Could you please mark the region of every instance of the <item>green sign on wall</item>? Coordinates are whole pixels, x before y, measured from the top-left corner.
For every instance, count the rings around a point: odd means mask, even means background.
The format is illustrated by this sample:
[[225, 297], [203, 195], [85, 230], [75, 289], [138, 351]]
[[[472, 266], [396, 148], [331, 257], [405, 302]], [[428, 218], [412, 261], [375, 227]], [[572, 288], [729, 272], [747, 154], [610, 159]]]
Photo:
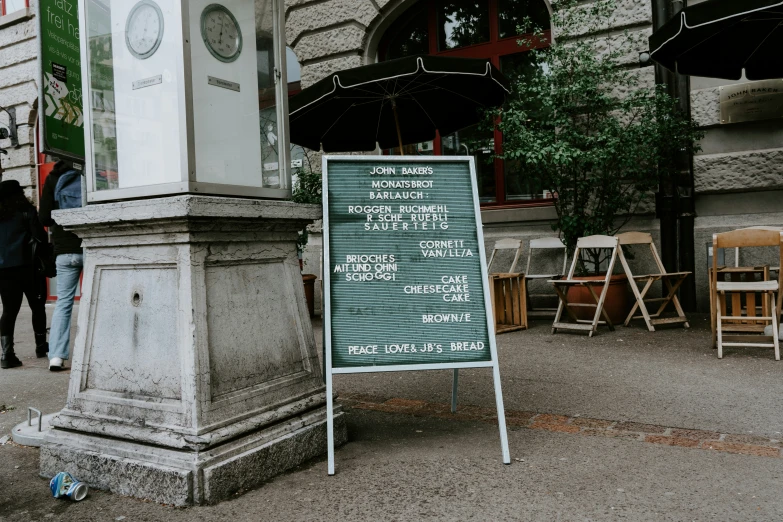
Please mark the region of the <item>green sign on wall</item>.
[[79, 36], [79, 21], [76, 0], [39, 0], [39, 10], [42, 78], [41, 99], [40, 101], [43, 143], [43, 152], [75, 159], [83, 160], [85, 155], [82, 104], [82, 85]]
[[453, 409], [456, 405], [457, 369], [483, 366], [493, 369], [504, 463], [510, 462], [507, 443], [494, 334], [494, 324], [489, 300], [486, 267], [473, 157], [325, 156], [323, 161], [324, 231], [324, 314], [329, 450], [329, 475], [334, 473], [332, 426], [332, 374], [435, 369], [454, 369]]

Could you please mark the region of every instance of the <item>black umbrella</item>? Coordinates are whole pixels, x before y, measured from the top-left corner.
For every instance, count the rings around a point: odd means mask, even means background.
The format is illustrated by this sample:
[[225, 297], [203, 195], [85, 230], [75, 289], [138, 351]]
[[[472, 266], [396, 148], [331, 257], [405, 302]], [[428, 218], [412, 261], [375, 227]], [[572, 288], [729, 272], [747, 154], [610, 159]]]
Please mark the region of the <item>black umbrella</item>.
[[683, 10], [649, 38], [652, 59], [669, 69], [683, 74], [737, 80], [741, 78], [743, 69], [748, 80], [783, 78], [783, 0], [709, 0]]
[[374, 151], [377, 143], [382, 148], [390, 148], [434, 139], [437, 129], [445, 136], [477, 122], [482, 118], [484, 109], [501, 105], [509, 91], [508, 81], [488, 60], [426, 56], [413, 56], [337, 72], [311, 86], [292, 98], [289, 103], [291, 142], [314, 150], [321, 148], [326, 152]]

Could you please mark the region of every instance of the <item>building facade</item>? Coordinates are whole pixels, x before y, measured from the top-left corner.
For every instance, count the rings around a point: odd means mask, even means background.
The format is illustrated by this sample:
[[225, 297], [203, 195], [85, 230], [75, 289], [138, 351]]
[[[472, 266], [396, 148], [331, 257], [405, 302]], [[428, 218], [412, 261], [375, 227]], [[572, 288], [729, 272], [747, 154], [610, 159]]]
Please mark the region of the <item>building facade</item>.
[[3, 173], [3, 179], [16, 179], [24, 188], [27, 196], [32, 199], [36, 199], [38, 182], [36, 135], [38, 112], [38, 48], [37, 37], [38, 29], [35, 14], [37, 0], [0, 0], [0, 127], [7, 127], [9, 122], [8, 110], [15, 111], [15, 117], [18, 127], [19, 146], [12, 146], [10, 140], [0, 140], [0, 149], [6, 150], [8, 155], [0, 154], [0, 169]]
[[[534, 19], [551, 10], [549, 0], [451, 0], [295, 0], [287, 3], [287, 38], [300, 62], [303, 88], [338, 70], [372, 63], [407, 52], [490, 58], [499, 68], [525, 50], [514, 46], [516, 33], [507, 31], [508, 21], [526, 15]], [[763, 225], [783, 225], [783, 122], [780, 118], [728, 125], [722, 124], [720, 114], [720, 89], [740, 82], [703, 78], [690, 78], [690, 104], [693, 117], [705, 131], [700, 153], [693, 158], [696, 219], [694, 227], [695, 280], [698, 309], [706, 312], [709, 300], [707, 288], [708, 246], [714, 233], [744, 227]], [[553, 207], [545, 202], [544, 193], [538, 199], [520, 171], [512, 180], [506, 168], [505, 187], [493, 186], [482, 192], [484, 230], [488, 249], [498, 238], [511, 237], [530, 239], [553, 235], [551, 224], [555, 216]], [[655, 0], [618, 0], [615, 14], [607, 23], [598, 44], [623, 48], [625, 65], [638, 68], [639, 54], [648, 50], [647, 39], [653, 31]], [[651, 208], [649, 213], [635, 217], [624, 229], [648, 231], [660, 242], [660, 225]], [[654, 67], [640, 67], [636, 72], [644, 83], [653, 84], [656, 80]], [[469, 11], [472, 18], [464, 31], [460, 31], [458, 13]], [[456, 150], [447, 143], [452, 137], [441, 137], [440, 152], [447, 153]], [[760, 262], [776, 263], [770, 251], [770, 258], [739, 259], [741, 263]], [[734, 263], [733, 252], [727, 252], [725, 262]], [[317, 237], [311, 241], [311, 248], [319, 249]]]
[[[286, 5], [286, 33], [289, 61], [298, 60], [301, 69], [289, 66], [289, 80], [294, 82], [293, 93], [310, 85], [333, 72], [410, 54], [422, 53], [491, 59], [500, 69], [523, 61], [526, 50], [517, 45], [516, 25], [526, 15], [545, 28], [551, 8], [548, 0], [287, 0]], [[721, 123], [720, 90], [739, 82], [694, 77], [689, 79], [691, 114], [705, 131], [701, 152], [693, 158], [695, 201], [695, 277], [698, 308], [706, 311], [708, 300], [707, 287], [708, 245], [714, 232], [759, 225], [783, 225], [783, 120], [779, 118], [728, 124]], [[37, 22], [35, 18], [37, 0], [0, 0], [0, 107], [14, 108], [19, 126], [19, 146], [11, 147], [7, 139], [0, 143], [10, 154], [0, 156], [5, 179], [17, 179], [34, 199], [42, 174], [38, 167], [46, 159], [39, 156], [36, 143], [36, 123], [38, 115]], [[533, 238], [553, 235], [554, 210], [545, 191], [531, 184], [524, 173], [498, 161], [491, 164], [479, 161], [480, 194], [487, 245], [502, 237]], [[647, 39], [653, 30], [656, 6], [664, 0], [617, 0], [617, 8], [600, 36], [598, 46], [619, 47], [624, 51], [624, 63], [649, 86], [656, 82], [655, 67], [639, 67], [639, 54], [647, 49]], [[469, 130], [408, 148], [408, 154], [488, 154], [502, 145], [490, 135], [486, 140], [493, 145], [478, 151], [467, 150], [465, 137], [473, 137]], [[660, 242], [660, 225], [652, 208], [648, 213], [636, 217], [625, 229], [648, 231]], [[320, 274], [320, 236], [312, 233], [305, 258], [305, 272]], [[0, 126], [7, 123], [7, 114], [0, 109]], [[739, 260], [743, 263], [766, 261], [775, 264], [772, 259]], [[734, 263], [733, 252], [727, 252], [725, 263]]]

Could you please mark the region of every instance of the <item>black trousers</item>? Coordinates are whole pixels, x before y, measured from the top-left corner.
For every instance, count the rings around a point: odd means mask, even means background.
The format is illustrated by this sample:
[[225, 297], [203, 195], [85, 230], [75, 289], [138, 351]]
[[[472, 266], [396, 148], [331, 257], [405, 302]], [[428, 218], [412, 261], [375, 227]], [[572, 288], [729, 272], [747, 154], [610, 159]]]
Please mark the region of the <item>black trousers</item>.
[[15, 323], [23, 301], [25, 295], [32, 312], [32, 324], [35, 334], [46, 334], [46, 316], [45, 305], [46, 301], [45, 278], [34, 276], [32, 267], [24, 266], [4, 269], [0, 269], [0, 298], [2, 302], [2, 314], [0, 318], [0, 336], [14, 336]]

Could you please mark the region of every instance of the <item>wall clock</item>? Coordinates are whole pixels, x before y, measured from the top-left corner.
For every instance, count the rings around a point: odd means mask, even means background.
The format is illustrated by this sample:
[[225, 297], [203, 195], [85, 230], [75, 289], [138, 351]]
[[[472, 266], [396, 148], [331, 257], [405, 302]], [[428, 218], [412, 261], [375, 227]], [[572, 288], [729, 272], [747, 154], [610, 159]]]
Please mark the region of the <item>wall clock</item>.
[[201, 31], [203, 40], [210, 53], [217, 59], [226, 63], [231, 63], [239, 57], [242, 49], [243, 38], [239, 24], [234, 16], [225, 6], [218, 4], [210, 4], [203, 10], [201, 18]]
[[157, 50], [161, 43], [164, 30], [164, 20], [160, 7], [152, 0], [140, 0], [131, 10], [128, 15], [125, 28], [126, 44], [130, 52], [137, 58], [142, 60], [151, 57]]

